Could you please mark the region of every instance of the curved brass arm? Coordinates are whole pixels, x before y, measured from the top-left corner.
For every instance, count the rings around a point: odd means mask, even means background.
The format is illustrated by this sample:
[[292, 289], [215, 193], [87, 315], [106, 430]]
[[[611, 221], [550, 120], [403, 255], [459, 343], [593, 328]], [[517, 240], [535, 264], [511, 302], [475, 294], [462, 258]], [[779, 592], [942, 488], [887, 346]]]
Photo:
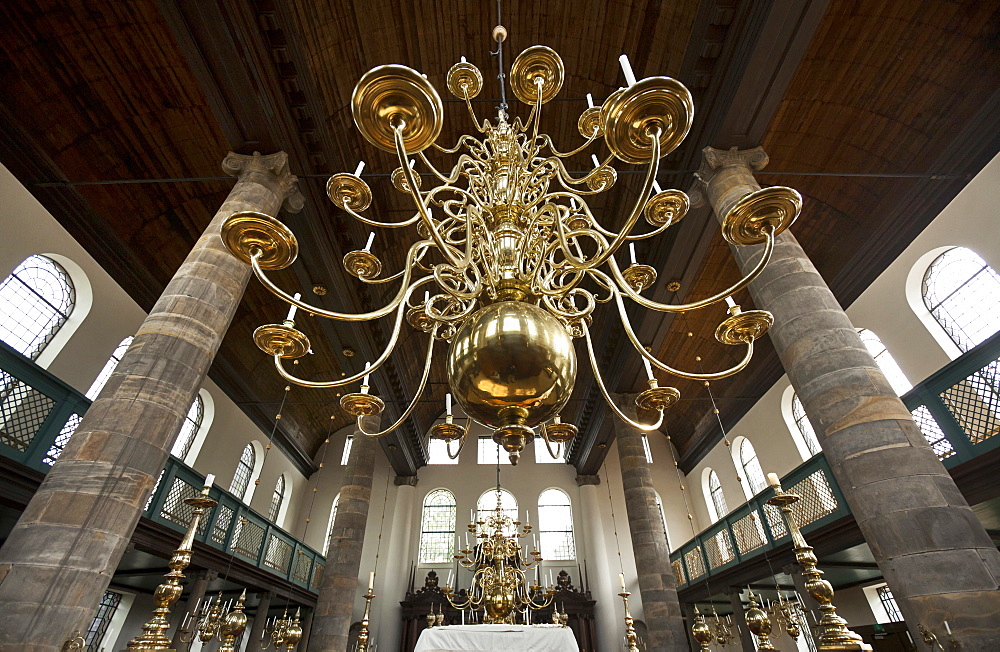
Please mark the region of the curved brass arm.
[[631, 426], [644, 431], [655, 431], [661, 427], [664, 417], [664, 412], [660, 411], [659, 416], [655, 423], [651, 424], [645, 424], [631, 419], [618, 407], [608, 392], [604, 384], [603, 379], [599, 371], [593, 349], [590, 333], [586, 321], [582, 321], [581, 323], [587, 347], [589, 359], [594, 373], [595, 379], [601, 392], [607, 403], [617, 415], [621, 419]]
[[429, 376], [435, 339], [434, 335], [429, 333], [426, 358], [422, 375], [421, 380], [412, 400], [406, 409], [394, 423], [387, 428], [377, 432], [372, 433], [365, 430], [363, 424], [364, 416], [357, 416], [356, 426], [357, 430], [368, 437], [378, 438], [386, 435], [392, 432], [408, 418], [415, 408], [425, 389], [427, 380]]
[[561, 453], [562, 445], [561, 443], [557, 443], [556, 452], [553, 452], [550, 445], [550, 441], [548, 437], [547, 428], [545, 423], [543, 423], [541, 429], [542, 438], [545, 444], [547, 450], [551, 457], [558, 460]]
[[545, 161], [550, 162], [556, 167], [556, 176], [562, 186], [572, 192], [576, 192], [580, 194], [596, 194], [604, 191], [603, 190], [591, 191], [584, 191], [571, 188], [568, 186], [575, 185], [580, 185], [584, 184], [588, 181], [604, 167], [609, 167], [614, 158], [612, 153], [597, 167], [582, 177], [578, 178], [572, 177], [565, 167], [564, 163], [556, 156], [546, 158]]
[[269, 279], [259, 265], [260, 252], [255, 253], [251, 258], [251, 265], [255, 275], [270, 292], [284, 301], [314, 315], [342, 321], [367, 321], [380, 318], [390, 313], [399, 306], [412, 290], [426, 282], [433, 280], [431, 276], [424, 277], [410, 284], [414, 259], [419, 251], [431, 244], [427, 241], [419, 241], [410, 247], [407, 256], [406, 265], [403, 271], [403, 281], [397, 294], [389, 304], [377, 310], [366, 313], [343, 313], [327, 310], [310, 305], [286, 293], [282, 290]]
[[551, 151], [554, 156], [561, 158], [567, 158], [576, 155], [585, 149], [598, 139], [597, 130], [595, 130], [591, 136], [580, 146], [569, 152], [564, 153], [557, 150], [552, 142], [551, 137], [547, 134], [541, 134], [540, 137], [544, 146], [545, 146]]
[[471, 427], [472, 419], [468, 417], [465, 429], [459, 439], [459, 446], [454, 455], [451, 454], [450, 441], [446, 442], [446, 452], [449, 458], [453, 460], [457, 459], [465, 445], [466, 439]]
[[374, 227], [387, 228], [400, 228], [412, 225], [420, 218], [419, 212], [405, 221], [399, 222], [382, 222], [377, 220], [373, 220], [358, 213], [349, 207], [349, 199], [345, 198], [343, 206], [341, 206], [347, 213], [360, 222]]

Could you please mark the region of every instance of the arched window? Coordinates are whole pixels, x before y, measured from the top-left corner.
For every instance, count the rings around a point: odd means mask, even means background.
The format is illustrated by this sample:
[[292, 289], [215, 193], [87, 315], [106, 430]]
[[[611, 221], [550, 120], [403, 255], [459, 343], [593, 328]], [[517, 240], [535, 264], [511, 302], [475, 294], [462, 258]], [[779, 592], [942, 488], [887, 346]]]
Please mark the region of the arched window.
[[714, 522], [728, 514], [728, 509], [719, 478], [716, 472], [711, 469], [706, 469], [705, 472], [707, 476], [705, 483], [706, 501], [710, 517]]
[[652, 454], [647, 435], [644, 432], [641, 436], [643, 448], [645, 456], [646, 461], [649, 465], [653, 463], [653, 459]]
[[572, 508], [569, 496], [563, 490], [556, 488], [545, 489], [540, 495], [538, 502], [538, 519], [539, 535], [542, 558], [549, 561], [556, 560], [571, 560], [576, 558], [573, 528]]
[[30, 359], [35, 360], [68, 319], [74, 307], [76, 298], [75, 289], [65, 269], [47, 256], [33, 255], [22, 262], [0, 285], [0, 339]]
[[665, 514], [662, 499], [658, 492], [653, 491], [662, 526], [668, 546], [668, 549], [672, 550], [670, 543], [669, 532], [668, 534], [665, 518]]
[[122, 340], [116, 348], [107, 362], [86, 393], [87, 398], [94, 400], [103, 388], [116, 368], [118, 364], [133, 340], [133, 336], [128, 336]]
[[252, 445], [248, 443], [242, 453], [235, 472], [229, 491], [246, 502], [246, 495], [250, 480], [256, 465], [256, 454]]
[[481, 495], [477, 502], [477, 520], [483, 520], [495, 511], [498, 499], [498, 492], [502, 512], [513, 520], [518, 520], [518, 506], [516, 498], [506, 489], [501, 488], [488, 490]]
[[869, 352], [873, 357], [895, 392], [901, 396], [910, 390], [912, 386], [892, 356], [876, 334], [868, 329], [859, 329], [858, 333]]
[[325, 541], [323, 549], [323, 556], [325, 557], [328, 553], [331, 541], [332, 530], [337, 513], [340, 494], [339, 492], [335, 497], [332, 504], [330, 516], [326, 532]]
[[[201, 396], [197, 395], [190, 407], [170, 454], [180, 459], [185, 460], [200, 429], [204, 415], [204, 404]], [[253, 458], [249, 468], [253, 468]], [[236, 494], [242, 496], [242, 492]], [[251, 455], [254, 453], [251, 448]]]
[[353, 435], [347, 434], [341, 460], [341, 465], [346, 466], [350, 458], [350, 453], [352, 448], [353, 442]]
[[456, 516], [456, 503], [454, 494], [446, 489], [437, 489], [428, 493], [423, 502], [418, 558], [420, 563], [448, 563], [453, 560]]
[[739, 446], [739, 452], [740, 464], [743, 473], [743, 477], [748, 484], [748, 498], [754, 496], [765, 488], [767, 484], [766, 479], [759, 463], [754, 447], [748, 439], [743, 438]]
[[284, 473], [277, 478], [269, 509], [269, 513], [268, 517], [270, 521], [280, 526], [279, 520], [279, 516], [281, 512], [285, 497], [286, 483]]
[[802, 438], [810, 454], [814, 456], [820, 452], [821, 448], [816, 434], [801, 402], [793, 393], [791, 409], [794, 423]]
[[931, 263], [924, 274], [921, 285], [921, 293], [925, 307], [962, 352], [968, 351], [1000, 330], [1000, 275], [976, 253], [964, 247], [955, 247], [944, 252]]

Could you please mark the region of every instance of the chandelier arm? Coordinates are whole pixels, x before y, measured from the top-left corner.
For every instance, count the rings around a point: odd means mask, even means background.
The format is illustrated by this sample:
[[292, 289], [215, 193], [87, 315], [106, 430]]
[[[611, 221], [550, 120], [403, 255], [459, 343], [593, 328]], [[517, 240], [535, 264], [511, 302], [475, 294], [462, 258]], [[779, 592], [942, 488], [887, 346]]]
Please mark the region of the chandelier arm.
[[553, 144], [551, 137], [547, 134], [541, 134], [539, 137], [547, 148], [551, 151], [554, 156], [561, 158], [567, 158], [575, 155], [581, 152], [597, 140], [598, 130], [595, 129], [591, 136], [582, 145], [571, 151], [563, 153], [557, 150]]
[[358, 221], [373, 227], [388, 228], [401, 228], [412, 225], [419, 220], [419, 213], [404, 221], [400, 222], [384, 222], [373, 220], [362, 215], [350, 208], [349, 203], [349, 198], [345, 198], [342, 208], [350, 215]]
[[402, 126], [397, 126], [394, 130], [394, 136], [397, 155], [406, 180], [409, 192], [417, 207], [420, 216], [442, 254], [451, 264], [457, 267], [463, 267], [468, 264], [468, 261], [459, 260], [450, 246], [445, 243], [428, 213], [418, 190], [412, 169], [408, 166], [408, 157], [402, 135]]
[[451, 441], [446, 441], [446, 452], [449, 458], [450, 459], [454, 460], [458, 458], [465, 444], [467, 436], [470, 430], [472, 420], [469, 417], [465, 428], [459, 440], [459, 447], [455, 454], [452, 456], [450, 447]]
[[[420, 151], [417, 155], [428, 168], [434, 176], [449, 186], [458, 180], [461, 175], [461, 166], [464, 160], [474, 160], [466, 154], [461, 155], [455, 165], [453, 166], [451, 175], [447, 177], [442, 174], [429, 160], [424, 153], [424, 151]], [[431, 190], [437, 190], [437, 188]]]
[[259, 259], [262, 253], [258, 248], [251, 256], [251, 265], [255, 275], [268, 291], [284, 301], [314, 315], [342, 321], [368, 321], [383, 317], [399, 307], [412, 290], [421, 285], [433, 279], [429, 276], [419, 279], [410, 284], [414, 259], [419, 251], [431, 244], [427, 241], [420, 241], [411, 245], [407, 255], [406, 266], [403, 271], [403, 281], [398, 292], [390, 303], [377, 310], [365, 313], [342, 313], [318, 308], [302, 301], [286, 293], [269, 279], [259, 265]]
[[543, 90], [542, 89], [544, 81], [541, 77], [536, 77], [535, 82], [536, 92], [537, 90], [536, 103], [534, 109], [534, 122], [532, 138], [532, 143], [537, 141], [540, 123]]
[[555, 454], [552, 450], [550, 445], [550, 441], [548, 437], [547, 428], [544, 422], [541, 429], [543, 439], [545, 443], [546, 448], [553, 459], [559, 459], [559, 454], [561, 451], [562, 444], [557, 444]]
[[467, 139], [477, 141], [472, 137], [464, 133], [453, 148], [445, 148], [436, 143], [432, 143], [432, 146], [440, 152], [452, 154], [456, 153], [464, 146]]
[[569, 186], [582, 185], [588, 181], [603, 168], [610, 167], [610, 163], [615, 159], [612, 153], [598, 166], [582, 177], [577, 178], [573, 177], [566, 169], [564, 164], [558, 156], [547, 157], [545, 161], [551, 162], [556, 168], [556, 177], [564, 188], [569, 191], [579, 194], [598, 194], [605, 190], [588, 191], [572, 188]]
[[358, 416], [356, 423], [357, 430], [368, 437], [379, 438], [384, 436], [392, 432], [398, 427], [408, 418], [415, 408], [425, 389], [427, 380], [429, 376], [433, 354], [434, 345], [436, 341], [434, 335], [429, 333], [427, 351], [422, 376], [418, 387], [412, 400], [400, 417], [389, 427], [380, 431], [374, 432], [369, 432], [364, 429], [363, 420], [364, 416]]
[[685, 312], [705, 307], [723, 300], [728, 297], [745, 288], [762, 273], [771, 258], [775, 242], [774, 225], [765, 225], [765, 248], [760, 260], [754, 269], [749, 272], [746, 276], [735, 284], [712, 296], [701, 300], [685, 304], [662, 304], [643, 297], [633, 290], [623, 277], [616, 261], [612, 260], [610, 267], [618, 289], [635, 302], [646, 308], [663, 312]]
[[615, 414], [629, 425], [643, 431], [654, 431], [659, 429], [662, 424], [664, 417], [664, 412], [661, 410], [655, 423], [649, 424], [645, 424], [634, 420], [630, 418], [615, 404], [606, 387], [597, 365], [589, 329], [585, 321], [581, 321], [581, 325], [587, 347], [588, 355], [597, 384], [602, 395]]
[[598, 267], [611, 258], [617, 250], [623, 244], [638, 220], [645, 204], [645, 198], [649, 196], [658, 170], [660, 155], [660, 139], [661, 129], [655, 128], [651, 132], [652, 144], [651, 161], [644, 180], [642, 188], [639, 193], [639, 197], [622, 229], [607, 248], [590, 261], [583, 261], [578, 259], [569, 252], [563, 236], [563, 225], [557, 220], [557, 228], [561, 244], [564, 249], [564, 254], [568, 263], [577, 268], [585, 269]]
[[470, 99], [468, 95], [468, 88], [463, 85], [463, 96], [469, 114], [473, 123], [478, 131], [481, 133], [485, 133], [485, 128], [478, 120], [473, 107], [472, 107]]
[[718, 372], [702, 373], [687, 372], [676, 369], [662, 362], [650, 353], [642, 346], [634, 332], [626, 312], [624, 303], [619, 292], [615, 291], [615, 298], [623, 328], [629, 340], [640, 355], [661, 370], [678, 377], [693, 380], [717, 380], [725, 378], [739, 372], [747, 366], [752, 358], [753, 352], [753, 340], [746, 342], [747, 350], [743, 359], [732, 368]]

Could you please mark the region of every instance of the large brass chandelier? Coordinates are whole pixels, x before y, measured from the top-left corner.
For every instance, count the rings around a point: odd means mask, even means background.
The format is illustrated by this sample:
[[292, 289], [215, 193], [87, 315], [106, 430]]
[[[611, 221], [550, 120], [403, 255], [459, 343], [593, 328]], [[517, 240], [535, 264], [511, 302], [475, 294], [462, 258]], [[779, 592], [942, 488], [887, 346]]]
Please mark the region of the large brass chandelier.
[[[641, 295], [656, 281], [656, 270], [635, 260], [634, 241], [656, 237], [683, 218], [690, 205], [682, 190], [659, 190], [656, 178], [660, 160], [684, 141], [694, 118], [689, 90], [671, 77], [651, 77], [636, 81], [623, 57], [628, 85], [579, 115], [578, 128], [585, 141], [572, 151], [560, 152], [540, 127], [543, 106], [558, 94], [565, 78], [562, 59], [549, 47], [533, 46], [521, 52], [510, 69], [509, 84], [516, 98], [531, 108], [526, 120], [511, 117], [507, 110], [502, 47], [507, 32], [499, 25], [494, 31], [500, 63], [501, 102], [494, 121], [477, 119], [471, 101], [484, 88], [480, 70], [463, 59], [447, 72], [448, 91], [464, 101], [477, 133], [461, 136], [452, 148], [436, 143], [443, 124], [443, 100], [423, 75], [403, 65], [380, 65], [364, 75], [353, 90], [353, 121], [370, 144], [398, 155], [399, 166], [390, 177], [395, 188], [411, 197], [416, 212], [405, 221], [384, 222], [365, 215], [373, 194], [359, 174], [333, 174], [326, 187], [330, 201], [363, 224], [380, 229], [409, 229], [414, 235], [402, 269], [383, 276], [381, 261], [366, 247], [344, 255], [344, 268], [364, 284], [396, 284], [396, 295], [384, 306], [368, 313], [343, 313], [312, 306], [278, 287], [266, 273], [292, 264], [299, 246], [291, 230], [272, 216], [247, 212], [233, 214], [222, 228], [228, 250], [247, 263], [268, 290], [292, 306], [284, 323], [260, 326], [253, 337], [286, 381], [307, 387], [334, 388], [362, 381], [360, 391], [342, 396], [341, 404], [367, 436], [382, 437], [407, 420], [426, 389], [437, 341], [448, 342], [447, 375], [451, 391], [468, 417], [494, 430], [493, 436], [515, 462], [537, 426], [547, 445], [569, 442], [578, 429], [558, 418], [573, 390], [578, 366], [573, 339], [583, 338], [596, 382], [611, 409], [626, 422], [645, 431], [660, 428], [664, 411], [680, 398], [677, 389], [659, 386], [652, 369], [687, 379], [715, 380], [737, 373], [750, 362], [754, 343], [773, 322], [766, 310], [742, 311], [729, 297], [749, 284], [769, 262], [776, 236], [796, 218], [802, 201], [796, 191], [782, 187], [765, 188], [743, 197], [722, 219], [722, 236], [734, 245], [765, 245], [758, 265], [740, 281], [707, 298], [684, 304], [662, 304]], [[663, 313], [681, 313], [729, 302], [728, 312], [714, 333], [719, 343], [746, 348], [742, 360], [727, 370], [699, 373], [674, 368], [648, 352], [639, 341], [626, 313], [626, 300]], [[393, 324], [387, 347], [364, 371], [327, 381], [297, 378], [284, 364], [309, 352], [309, 338], [294, 326], [295, 309], [334, 320], [360, 322], [389, 318]], [[612, 400], [596, 362], [590, 329], [597, 305], [611, 303], [618, 312], [623, 332], [645, 364], [649, 387], [635, 398], [637, 408], [660, 415], [649, 423], [632, 418]], [[366, 431], [363, 417], [382, 413], [384, 402], [369, 392], [369, 376], [386, 362], [399, 340], [404, 323], [428, 335], [422, 378], [410, 404], [388, 428]], [[646, 167], [639, 198], [616, 230], [593, 213], [586, 198], [607, 191], [617, 180], [616, 161]], [[581, 177], [570, 174], [563, 161], [593, 146], [601, 140], [611, 153]], [[449, 398], [446, 422], [436, 425], [431, 436], [462, 447], [470, 427], [453, 424]], [[456, 158], [449, 172], [440, 172], [424, 154], [429, 147]], [[629, 244], [631, 264], [623, 268], [615, 257]], [[637, 228], [642, 217], [648, 228]]]

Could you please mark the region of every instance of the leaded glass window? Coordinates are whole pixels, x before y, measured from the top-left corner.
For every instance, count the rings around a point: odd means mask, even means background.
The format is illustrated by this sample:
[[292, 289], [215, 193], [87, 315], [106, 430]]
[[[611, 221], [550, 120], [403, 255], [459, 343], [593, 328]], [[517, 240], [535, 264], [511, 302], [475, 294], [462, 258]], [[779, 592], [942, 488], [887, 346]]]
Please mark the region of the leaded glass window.
[[269, 509], [269, 515], [268, 517], [270, 521], [277, 524], [285, 494], [285, 477], [283, 473], [278, 478], [276, 482]]
[[709, 506], [714, 512], [712, 515], [714, 522], [728, 514], [728, 509], [719, 478], [717, 474], [714, 470], [710, 470], [708, 483], [710, 502]]
[[807, 448], [813, 457], [820, 452], [821, 448], [816, 434], [801, 402], [796, 395], [793, 395], [792, 402], [792, 413], [795, 424], [801, 435]]
[[976, 253], [964, 247], [955, 247], [947, 251], [933, 261], [923, 277], [922, 294], [925, 306], [962, 352], [968, 351], [1000, 330], [1000, 275]]
[[654, 490], [654, 493], [656, 504], [661, 521], [661, 524], [666, 538], [668, 542], [668, 548], [669, 546], [669, 536], [667, 533], [667, 528], [665, 518], [665, 514], [661, 496], [656, 492]]
[[184, 461], [190, 451], [203, 420], [204, 414], [204, 403], [201, 395], [196, 395], [195, 399], [190, 407], [180, 431], [172, 449], [170, 454]]
[[242, 453], [235, 472], [229, 491], [241, 499], [245, 499], [245, 495], [247, 490], [252, 473], [255, 467], [256, 459], [255, 452], [251, 444], [247, 444]]
[[555, 488], [545, 489], [540, 495], [538, 502], [538, 514], [539, 536], [542, 558], [549, 561], [554, 560], [570, 560], [576, 558], [573, 525], [572, 508], [569, 496], [562, 490]]
[[332, 531], [337, 513], [340, 494], [338, 493], [335, 497], [332, 504], [330, 516], [326, 533], [323, 551], [324, 558], [328, 553], [331, 542]]
[[873, 357], [895, 392], [901, 396], [910, 390], [912, 386], [892, 356], [876, 334], [868, 329], [860, 329], [858, 333], [869, 352]]
[[[452, 459], [448, 454], [447, 449], [448, 445], [445, 441], [437, 439], [428, 439], [428, 465], [446, 464], [451, 465], [458, 464], [459, 455]], [[451, 446], [453, 452], [458, 448], [458, 442], [452, 442]]]
[[499, 493], [499, 499], [502, 512], [513, 520], [518, 520], [518, 505], [517, 500], [512, 493], [505, 489], [501, 488], [499, 490], [495, 489], [488, 490], [481, 495], [477, 502], [477, 520], [484, 520], [495, 512]]
[[750, 495], [755, 495], [764, 489], [767, 483], [753, 446], [748, 439], [744, 438], [741, 442], [739, 451], [741, 464], [745, 480], [749, 483], [750, 491]]
[[901, 622], [904, 620], [896, 602], [888, 585], [877, 588], [877, 595], [888, 617], [890, 622]]
[[446, 563], [452, 561], [454, 553], [455, 527], [456, 517], [456, 503], [454, 495], [448, 489], [437, 489], [428, 493], [423, 502], [421, 522], [421, 531], [418, 556], [420, 563]]
[[97, 612], [84, 638], [87, 652], [96, 652], [101, 649], [100, 645], [110, 623], [120, 603], [122, 596], [121, 594], [113, 591], [106, 591], [99, 604]]
[[103, 388], [114, 371], [133, 340], [133, 336], [128, 336], [121, 341], [114, 351], [111, 356], [86, 393], [87, 398], [94, 400]]
[[0, 285], [0, 339], [34, 361], [68, 319], [75, 304], [75, 289], [66, 271], [56, 262], [45, 256], [33, 255], [22, 262]]

